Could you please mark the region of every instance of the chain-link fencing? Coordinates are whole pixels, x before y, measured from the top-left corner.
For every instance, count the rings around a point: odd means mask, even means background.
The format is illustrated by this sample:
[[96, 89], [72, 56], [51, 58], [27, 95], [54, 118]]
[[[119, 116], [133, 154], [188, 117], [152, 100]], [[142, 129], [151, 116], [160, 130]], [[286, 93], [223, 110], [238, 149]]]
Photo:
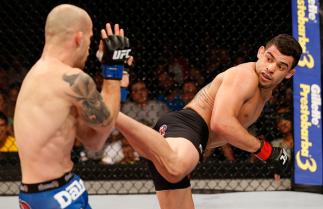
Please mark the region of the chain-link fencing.
[[[1, 4], [0, 17], [0, 46], [1, 50], [0, 57], [1, 71], [7, 73], [1, 74], [1, 81], [6, 83], [1, 90], [9, 98], [11, 86], [20, 84], [25, 74], [41, 54], [44, 42], [44, 26], [47, 14], [55, 6], [61, 3], [70, 3], [84, 8], [90, 15], [93, 21], [94, 35], [89, 57], [85, 70], [99, 83], [100, 65], [95, 56], [100, 34], [99, 32], [106, 22], [117, 23], [123, 26], [132, 46], [135, 63], [130, 72], [132, 83], [129, 88], [131, 92], [127, 103], [136, 103], [136, 91], [146, 91], [149, 99], [155, 102], [144, 111], [135, 109], [136, 105], [123, 104], [122, 111], [132, 116], [141, 122], [152, 126], [163, 112], [179, 110], [193, 96], [196, 91], [213, 79], [215, 75], [230, 67], [244, 62], [255, 61], [258, 48], [275, 35], [282, 33], [291, 34], [291, 10], [290, 1], [250, 0], [235, 1], [231, 0], [214, 0], [166, 1], [122, 0], [118, 1], [108, 0], [86, 1], [77, 0], [63, 1], [32, 1], [4, 0]], [[110, 138], [101, 153], [89, 153], [76, 144], [72, 154], [76, 172], [84, 179], [91, 194], [105, 194], [150, 193], [154, 191], [149, 172], [144, 162], [116, 130]], [[284, 175], [280, 183], [274, 182], [271, 168], [255, 159], [252, 155], [233, 147], [228, 146], [214, 150], [207, 161], [200, 164], [191, 176], [194, 192], [273, 190], [290, 190], [291, 167]], [[286, 136], [281, 127], [291, 122], [292, 98], [290, 82], [285, 82], [277, 88], [273, 99], [267, 104], [261, 117], [249, 130], [256, 136], [274, 142]], [[19, 159], [16, 152], [2, 152], [0, 156], [0, 194], [17, 194], [20, 178]], [[143, 89], [134, 89], [139, 79], [144, 83]], [[191, 82], [194, 89], [186, 89], [186, 84]], [[13, 117], [13, 110], [7, 114], [9, 119]], [[292, 125], [288, 131], [292, 132]]]

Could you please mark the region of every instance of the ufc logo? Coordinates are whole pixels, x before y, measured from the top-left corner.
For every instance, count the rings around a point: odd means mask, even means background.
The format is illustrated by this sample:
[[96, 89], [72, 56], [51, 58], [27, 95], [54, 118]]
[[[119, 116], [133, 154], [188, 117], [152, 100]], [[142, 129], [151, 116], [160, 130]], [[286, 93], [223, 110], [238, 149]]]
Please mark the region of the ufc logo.
[[282, 149], [282, 153], [283, 152], [279, 159], [282, 160], [283, 163], [281, 164], [285, 165], [286, 161], [287, 163], [288, 157], [287, 153], [285, 149]]
[[119, 60], [124, 58], [128, 58], [129, 56], [129, 52], [130, 54], [131, 49], [128, 49], [124, 50], [116, 50], [114, 51], [112, 59], [115, 60]]

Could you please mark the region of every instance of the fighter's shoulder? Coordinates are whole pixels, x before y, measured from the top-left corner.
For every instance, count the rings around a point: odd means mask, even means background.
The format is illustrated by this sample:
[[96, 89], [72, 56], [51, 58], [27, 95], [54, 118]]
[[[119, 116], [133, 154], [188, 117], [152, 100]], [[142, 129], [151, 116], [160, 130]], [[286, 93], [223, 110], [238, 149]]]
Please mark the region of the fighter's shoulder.
[[92, 80], [92, 77], [88, 74], [86, 73], [82, 70], [78, 68], [68, 66], [62, 73], [63, 74], [63, 78], [66, 77], [71, 77], [83, 80]]
[[224, 75], [223, 80], [226, 84], [230, 85], [236, 92], [237, 88], [239, 93], [251, 96], [256, 90], [257, 89], [259, 84], [258, 80], [258, 76], [255, 72], [253, 63], [246, 63], [241, 65], [235, 66], [227, 70]]
[[82, 75], [86, 74], [87, 75], [84, 71], [78, 68], [69, 66], [66, 66], [63, 72], [63, 74], [78, 74]]
[[256, 73], [255, 72], [255, 63], [253, 62], [247, 62], [249, 63], [244, 63], [230, 68], [224, 72], [224, 78], [230, 79], [234, 78], [243, 81], [248, 81], [253, 83], [254, 80], [255, 82], [259, 79], [256, 78], [258, 77]]
[[74, 99], [77, 98], [85, 98], [89, 96], [89, 94], [95, 94], [97, 91], [96, 85], [92, 77], [83, 71], [79, 69], [75, 68], [71, 68], [70, 70], [63, 73], [62, 76], [62, 80], [64, 84], [64, 92], [72, 102], [79, 105], [79, 99]]

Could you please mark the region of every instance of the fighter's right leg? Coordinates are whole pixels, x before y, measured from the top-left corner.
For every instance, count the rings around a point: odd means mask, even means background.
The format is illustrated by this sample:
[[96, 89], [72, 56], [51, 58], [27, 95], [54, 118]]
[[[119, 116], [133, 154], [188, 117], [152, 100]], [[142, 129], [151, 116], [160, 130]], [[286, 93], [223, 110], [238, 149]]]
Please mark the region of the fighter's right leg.
[[156, 192], [159, 203], [161, 209], [194, 209], [194, 205], [192, 197], [191, 186], [187, 188], [182, 189], [168, 190], [158, 191]]
[[178, 182], [174, 183], [170, 182], [161, 175], [154, 164], [150, 161], [148, 161], [148, 165], [152, 178], [155, 187], [156, 193], [159, 203], [161, 209], [179, 209], [177, 208], [186, 209], [194, 209], [194, 205], [192, 197], [191, 187], [189, 178], [186, 176]]
[[179, 137], [166, 139], [159, 133], [153, 129], [145, 125], [140, 123], [120, 112], [116, 122], [116, 127], [127, 139], [130, 144], [144, 157], [152, 161], [159, 173], [170, 182], [174, 183], [180, 181], [194, 169], [199, 160], [199, 153], [193, 144], [187, 139]]

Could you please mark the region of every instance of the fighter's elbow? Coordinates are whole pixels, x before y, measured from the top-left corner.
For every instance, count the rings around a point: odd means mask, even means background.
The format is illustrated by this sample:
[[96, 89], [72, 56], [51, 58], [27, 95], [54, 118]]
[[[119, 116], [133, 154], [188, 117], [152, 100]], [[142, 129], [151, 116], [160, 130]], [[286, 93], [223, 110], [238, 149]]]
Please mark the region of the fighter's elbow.
[[213, 121], [212, 123], [211, 121], [210, 128], [213, 133], [215, 133], [219, 134], [225, 131], [225, 129], [226, 125], [223, 123], [219, 121]]

